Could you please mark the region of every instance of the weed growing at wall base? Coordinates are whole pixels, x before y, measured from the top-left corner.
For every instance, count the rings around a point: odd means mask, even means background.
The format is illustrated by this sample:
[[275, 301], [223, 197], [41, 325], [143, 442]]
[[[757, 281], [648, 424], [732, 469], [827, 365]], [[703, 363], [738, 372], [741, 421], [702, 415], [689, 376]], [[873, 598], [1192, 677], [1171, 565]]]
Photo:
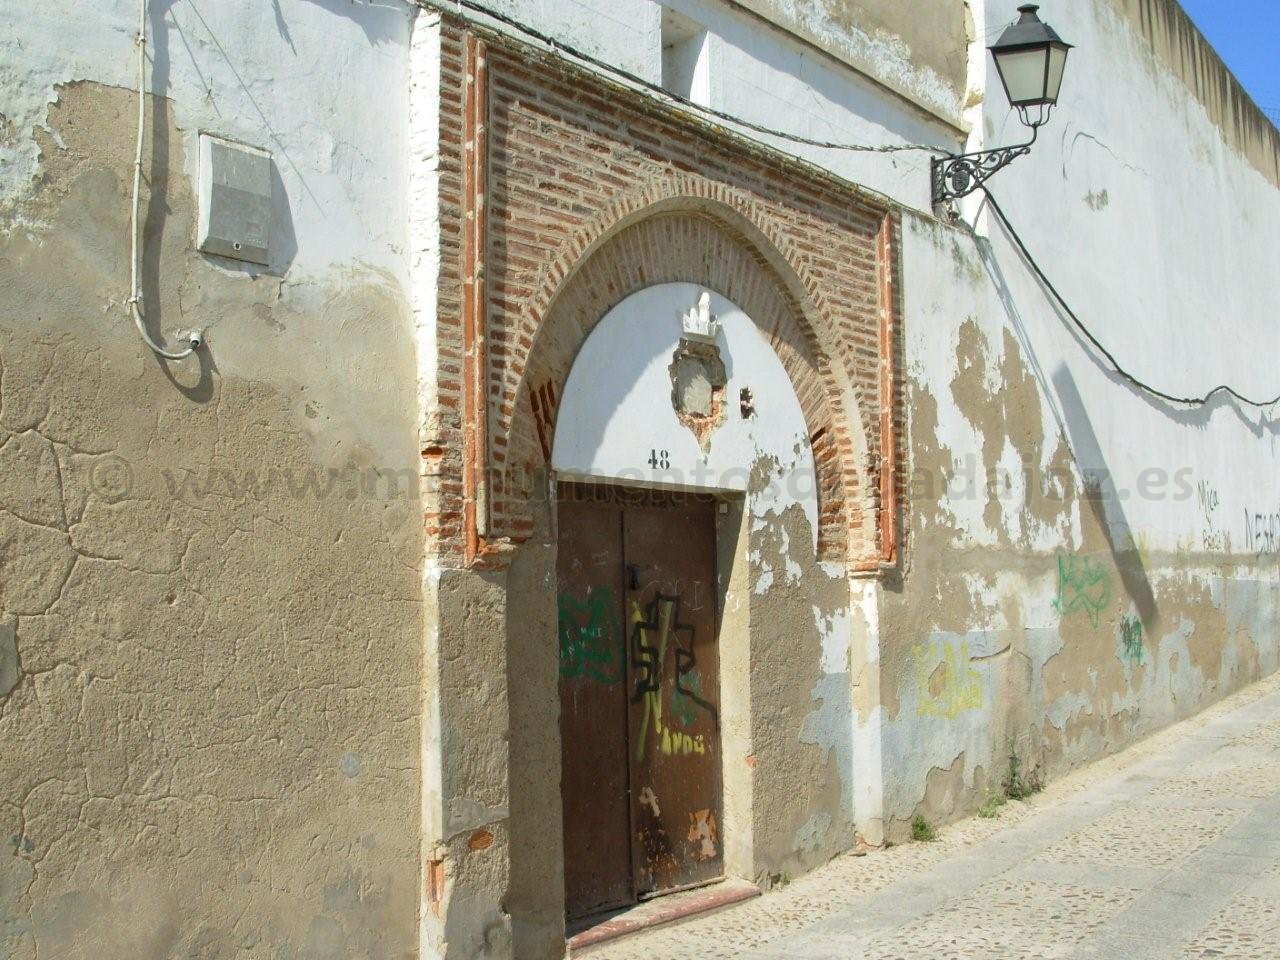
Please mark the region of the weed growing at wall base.
[[1005, 795], [1008, 799], [1023, 800], [1043, 790], [1043, 784], [1039, 775], [1034, 769], [1024, 772], [1022, 762], [1016, 754], [1011, 754], [1009, 758], [1009, 769], [1004, 784]]
[[998, 817], [1000, 808], [1006, 805], [1009, 799], [1005, 796], [1000, 794], [994, 794], [988, 798], [978, 812], [979, 817], [985, 819], [993, 819]]
[[936, 829], [921, 815], [917, 815], [912, 822], [912, 839], [917, 842], [934, 842], [938, 837]]

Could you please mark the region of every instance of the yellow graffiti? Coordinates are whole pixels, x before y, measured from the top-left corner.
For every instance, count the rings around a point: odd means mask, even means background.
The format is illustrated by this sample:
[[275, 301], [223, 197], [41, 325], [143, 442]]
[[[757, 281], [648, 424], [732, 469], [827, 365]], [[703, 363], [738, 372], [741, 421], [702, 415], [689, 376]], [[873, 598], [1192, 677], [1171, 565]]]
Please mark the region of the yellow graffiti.
[[1133, 535], [1132, 539], [1134, 548], [1137, 554], [1138, 560], [1143, 569], [1150, 569], [1151, 565], [1150, 548], [1150, 534], [1146, 531], [1142, 531]]
[[[659, 751], [665, 756], [687, 756], [691, 754], [705, 754], [707, 750], [706, 737], [701, 734], [694, 736], [667, 727], [663, 721], [661, 685], [655, 675], [649, 689], [642, 696], [643, 713], [636, 745], [636, 760], [643, 760], [647, 752], [648, 734], [651, 722]], [[657, 653], [656, 664], [661, 665], [665, 663], [674, 603], [665, 602], [660, 605], [658, 622]], [[648, 641], [644, 618], [638, 604], [632, 601], [631, 627], [633, 631], [639, 631], [643, 641]]]
[[981, 674], [969, 664], [968, 642], [962, 640], [957, 646], [944, 640], [936, 640], [940, 661], [934, 668], [929, 668], [938, 658], [929, 654], [924, 646], [918, 644], [913, 646], [917, 687], [919, 692], [918, 715], [922, 717], [938, 717], [954, 719], [966, 711], [981, 708], [983, 699]]

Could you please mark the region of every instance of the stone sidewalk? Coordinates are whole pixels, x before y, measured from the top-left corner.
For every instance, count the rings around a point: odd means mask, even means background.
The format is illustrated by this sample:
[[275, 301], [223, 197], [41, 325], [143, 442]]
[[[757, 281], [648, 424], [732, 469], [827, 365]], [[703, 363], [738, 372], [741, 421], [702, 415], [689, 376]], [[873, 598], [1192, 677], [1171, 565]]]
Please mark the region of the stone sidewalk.
[[860, 858], [846, 856], [770, 894], [719, 913], [575, 953], [591, 960], [800, 960], [1031, 960], [1190, 960], [1194, 958], [1280, 959], [1280, 676], [1274, 676], [1139, 745], [1061, 780], [1027, 803], [1008, 803], [994, 820], [975, 819], [949, 826], [938, 841], [895, 847]]

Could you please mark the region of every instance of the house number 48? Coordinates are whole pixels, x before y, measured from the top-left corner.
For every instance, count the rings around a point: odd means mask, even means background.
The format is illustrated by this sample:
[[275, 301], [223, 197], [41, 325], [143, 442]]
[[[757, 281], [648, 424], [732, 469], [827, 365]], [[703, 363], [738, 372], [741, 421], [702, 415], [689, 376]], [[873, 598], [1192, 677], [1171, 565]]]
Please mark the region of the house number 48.
[[656, 450], [651, 450], [651, 454], [648, 463], [651, 468], [656, 469], [666, 469], [670, 467], [669, 451], [665, 450]]

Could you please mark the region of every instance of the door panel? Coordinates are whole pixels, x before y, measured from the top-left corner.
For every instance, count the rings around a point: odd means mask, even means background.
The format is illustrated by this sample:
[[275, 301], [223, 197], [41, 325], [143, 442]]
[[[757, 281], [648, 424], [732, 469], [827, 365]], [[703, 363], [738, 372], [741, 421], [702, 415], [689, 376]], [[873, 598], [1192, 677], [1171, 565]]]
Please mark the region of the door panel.
[[571, 921], [668, 891], [713, 880], [722, 875], [720, 742], [713, 500], [600, 485], [562, 484], [559, 511], [558, 594], [566, 919]]
[[558, 616], [562, 754], [561, 790], [563, 799], [566, 914], [570, 921], [601, 910], [634, 903], [630, 846], [627, 755], [627, 685], [622, 610], [623, 590], [622, 515], [620, 506], [567, 499], [559, 503]]
[[628, 633], [629, 743], [633, 861], [637, 896], [646, 897], [722, 876], [720, 743], [713, 501], [684, 497], [672, 505], [628, 506], [623, 513], [624, 558], [627, 566], [626, 619]]

